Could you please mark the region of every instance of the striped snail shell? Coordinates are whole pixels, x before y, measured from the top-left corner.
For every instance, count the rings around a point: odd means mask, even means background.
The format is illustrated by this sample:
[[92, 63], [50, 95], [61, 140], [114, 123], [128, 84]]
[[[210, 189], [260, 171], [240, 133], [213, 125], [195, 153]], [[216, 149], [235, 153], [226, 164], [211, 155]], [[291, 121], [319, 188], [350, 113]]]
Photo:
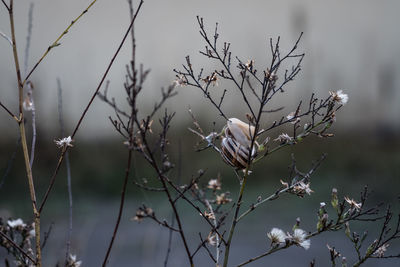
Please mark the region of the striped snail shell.
[[[255, 132], [255, 127], [245, 123], [238, 119], [234, 118], [230, 118], [227, 122], [224, 132], [226, 136], [222, 138], [221, 144], [221, 148], [220, 152], [223, 159], [226, 163], [238, 169], [243, 169], [247, 168], [249, 164], [248, 160], [249, 160], [251, 140]], [[251, 152], [250, 161], [254, 159], [257, 154], [257, 148], [255, 143]]]

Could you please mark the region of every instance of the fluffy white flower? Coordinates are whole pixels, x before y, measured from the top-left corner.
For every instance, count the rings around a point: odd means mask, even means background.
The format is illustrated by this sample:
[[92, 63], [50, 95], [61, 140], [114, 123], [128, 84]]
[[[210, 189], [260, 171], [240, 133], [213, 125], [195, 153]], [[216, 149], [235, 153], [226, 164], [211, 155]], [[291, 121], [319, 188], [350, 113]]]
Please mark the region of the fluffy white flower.
[[278, 141], [282, 143], [288, 143], [292, 141], [292, 137], [291, 137], [287, 134], [285, 133], [280, 134], [275, 140], [274, 138], [274, 141]]
[[299, 246], [300, 246], [307, 250], [310, 246], [310, 240], [306, 239], [307, 235], [307, 234], [304, 230], [300, 229], [295, 229], [292, 237], [292, 241]]
[[301, 181], [296, 185], [294, 186], [293, 190], [298, 196], [302, 197], [306, 194], [310, 195], [313, 191], [314, 192], [310, 187], [310, 183], [307, 183], [307, 184], [302, 181]]
[[212, 234], [210, 233], [207, 238], [207, 242], [208, 242], [210, 246], [216, 246], [217, 244], [217, 234]]
[[73, 145], [71, 144], [73, 140], [72, 140], [71, 136], [69, 136], [58, 140], [54, 140], [54, 141], [58, 147], [61, 147], [59, 148], [66, 146], [72, 147]]
[[380, 258], [384, 256], [384, 254], [389, 246], [389, 244], [385, 243], [387, 244], [384, 244], [377, 249], [374, 253], [375, 256], [380, 257]]
[[69, 265], [67, 266], [76, 267], [80, 267], [82, 263], [82, 261], [77, 261], [77, 259], [76, 255], [74, 255], [70, 254], [68, 259], [68, 263]]
[[250, 58], [245, 65], [248, 70], [252, 71], [253, 70], [254, 64], [255, 63], [254, 60], [250, 60]]
[[221, 188], [221, 184], [219, 180], [215, 179], [210, 179], [208, 183], [207, 189], [208, 188], [214, 190], [220, 190]]
[[301, 119], [297, 117], [296, 119], [292, 121], [290, 120], [294, 119], [294, 118], [296, 114], [296, 112], [292, 112], [290, 113], [286, 116], [287, 120], [291, 121], [290, 123], [293, 124], [295, 124], [299, 122], [300, 120]]
[[341, 105], [345, 105], [348, 101], [348, 95], [344, 93], [343, 94], [343, 90], [339, 90], [335, 92], [330, 92], [331, 97], [332, 95], [333, 100], [337, 102]]
[[11, 228], [15, 228], [20, 226], [25, 227], [26, 225], [23, 221], [23, 220], [19, 218], [15, 220], [8, 220], [7, 224], [8, 222], [8, 224]]
[[186, 86], [188, 82], [185, 76], [183, 75], [177, 75], [177, 77], [175, 81], [174, 80], [174, 85], [177, 86], [182, 86], [180, 87]]
[[268, 233], [267, 234], [268, 238], [270, 239], [272, 244], [275, 244], [284, 243], [287, 236], [284, 232], [284, 231], [278, 228], [274, 228]]
[[362, 205], [361, 201], [360, 203], [358, 203], [353, 199], [348, 198], [350, 197], [344, 197], [345, 201], [350, 205], [350, 209], [360, 211], [362, 206]]

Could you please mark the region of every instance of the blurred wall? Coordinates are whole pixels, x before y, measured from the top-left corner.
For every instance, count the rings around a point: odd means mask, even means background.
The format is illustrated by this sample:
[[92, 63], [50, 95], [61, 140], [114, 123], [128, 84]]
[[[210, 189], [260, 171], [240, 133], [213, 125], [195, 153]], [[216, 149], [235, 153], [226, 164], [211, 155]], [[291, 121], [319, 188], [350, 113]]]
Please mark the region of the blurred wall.
[[[302, 30], [304, 35], [300, 49], [306, 53], [302, 72], [288, 88], [287, 93], [276, 106], [286, 105], [293, 106], [300, 99], [308, 99], [312, 91], [323, 98], [332, 90], [342, 89], [349, 94], [350, 100], [344, 111], [339, 116], [340, 122], [336, 125], [352, 130], [399, 129], [400, 99], [399, 85], [400, 61], [400, 38], [397, 12], [400, 8], [400, 1], [299, 1], [295, 0], [277, 1], [198, 1], [176, 0], [161, 1], [147, 0], [136, 23], [138, 60], [152, 70], [148, 80], [143, 104], [144, 108], [151, 107], [159, 94], [159, 88], [170, 84], [174, 78], [173, 68], [179, 68], [187, 55], [192, 55], [195, 66], [217, 67], [200, 57], [198, 51], [205, 46], [199, 34], [195, 15], [203, 16], [211, 32], [216, 21], [220, 24], [220, 41], [232, 42], [232, 52], [237, 54], [242, 60], [254, 59], [258, 67], [267, 66], [269, 58], [267, 40], [281, 35], [282, 49], [288, 49]], [[67, 131], [71, 131], [79, 116], [98, 83], [128, 24], [129, 17], [126, 0], [107, 1], [99, 0], [93, 7], [70, 31], [61, 41], [61, 45], [51, 51], [32, 77], [35, 87], [38, 127], [45, 130], [43, 134], [53, 138], [58, 135], [57, 112], [57, 93], [56, 78], [60, 77], [63, 89], [64, 108], [67, 124]], [[90, 1], [39, 0], [34, 2], [32, 42], [28, 62], [30, 69], [47, 48], [76, 16], [88, 5]], [[5, 40], [0, 38], [0, 99], [13, 110], [17, 110], [17, 93], [11, 47]], [[94, 131], [100, 137], [116, 136], [106, 117], [114, 112], [97, 100], [92, 107], [79, 134], [79, 138], [92, 139]], [[192, 88], [180, 88], [178, 96], [167, 105], [178, 112], [177, 122], [190, 122], [186, 110], [190, 104], [198, 115], [216, 116], [207, 102], [197, 100], [201, 95]], [[111, 81], [109, 93], [124, 101], [122, 85], [125, 73], [125, 65], [131, 56], [128, 42], [114, 65], [108, 77]], [[29, 0], [15, 1], [17, 42], [21, 62], [23, 62], [28, 16]], [[0, 112], [0, 138], [15, 135], [16, 127], [4, 112]], [[6, 9], [0, 8], [0, 31], [9, 34], [9, 23]], [[227, 104], [231, 114], [238, 116], [242, 113], [233, 102]], [[290, 108], [284, 111], [290, 113]]]

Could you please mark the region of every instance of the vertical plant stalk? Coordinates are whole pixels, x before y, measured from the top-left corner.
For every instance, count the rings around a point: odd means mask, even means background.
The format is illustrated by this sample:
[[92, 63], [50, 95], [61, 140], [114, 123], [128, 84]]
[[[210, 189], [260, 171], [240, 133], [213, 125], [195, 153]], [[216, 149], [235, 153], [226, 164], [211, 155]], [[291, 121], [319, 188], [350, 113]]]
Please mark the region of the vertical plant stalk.
[[124, 206], [126, 191], [127, 186], [129, 178], [130, 171], [132, 163], [132, 151], [133, 150], [129, 149], [128, 155], [127, 168], [126, 166], [125, 176], [121, 193], [121, 198], [119, 210], [116, 223], [114, 229], [113, 234], [106, 253], [102, 266], [105, 267], [107, 264], [113, 244], [115, 240], [121, 219]]
[[[169, 202], [173, 211], [176, 221], [178, 225], [178, 231], [181, 237], [187, 256], [191, 267], [193, 267], [194, 266], [193, 257], [191, 253], [186, 239], [181, 220], [180, 215], [177, 209], [176, 204], [173, 199], [167, 185], [167, 180], [168, 180], [163, 174], [156, 161], [154, 157], [154, 153], [151, 150], [146, 137], [145, 132], [141, 131], [140, 131], [143, 143], [145, 148], [148, 153], [149, 158], [149, 162], [153, 167], [157, 174], [159, 179], [161, 182], [168, 199]], [[139, 128], [140, 126], [140, 122], [139, 122], [136, 117], [136, 124]]]
[[[29, 80], [27, 83], [27, 96], [29, 100], [31, 108], [32, 116], [31, 114], [32, 123], [31, 121], [32, 127], [32, 139], [30, 155], [30, 165], [32, 169], [35, 154], [36, 138], [37, 137], [36, 130], [36, 110], [34, 101], [33, 96], [33, 85]], [[28, 20], [28, 28], [26, 40], [26, 43], [24, 59], [24, 75], [26, 75], [28, 70], [29, 53], [32, 33], [32, 27], [34, 2], [31, 2], [29, 7]]]
[[[122, 187], [120, 205], [116, 222], [113, 233], [102, 265], [104, 267], [106, 266], [114, 243], [119, 227], [123, 211], [127, 187], [130, 173], [132, 165], [132, 156], [133, 152], [132, 149], [129, 149], [128, 154], [127, 166], [126, 167], [125, 176]], [[128, 29], [124, 36], [123, 40], [118, 50], [119, 51], [130, 32], [131, 32], [132, 38], [133, 53], [132, 55], [133, 61], [133, 65], [135, 61], [135, 48], [134, 27], [134, 23], [138, 14], [143, 3], [143, 0], [139, 4], [139, 5], [135, 13], [134, 12], [130, 1], [128, 1], [130, 8], [131, 13], [130, 19], [131, 21]], [[133, 143], [134, 125], [133, 122], [129, 128], [129, 143]], [[136, 119], [136, 108], [132, 106], [131, 110], [130, 119]], [[98, 90], [97, 90], [94, 98], [97, 94]]]
[[239, 193], [235, 211], [234, 215], [230, 229], [228, 239], [225, 248], [223, 267], [227, 267], [228, 262], [229, 258], [230, 248], [233, 236], [238, 220], [237, 220], [239, 213], [243, 196], [247, 178], [248, 176], [249, 167], [247, 167], [245, 171], [245, 174], [241, 183], [241, 185]]
[[[178, 168], [177, 181], [179, 185], [181, 181], [182, 165], [182, 143], [181, 139], [179, 139], [178, 148]], [[168, 244], [166, 256], [164, 262], [164, 267], [167, 267], [170, 254], [171, 250], [173, 234], [173, 230], [171, 228], [169, 231]], [[171, 219], [171, 226], [173, 229], [175, 222], [175, 218], [173, 213], [172, 212]]]
[[[70, 152], [66, 151], [65, 156], [65, 161], [67, 172], [67, 186], [68, 190], [69, 208], [69, 225], [67, 237], [66, 248], [66, 257], [65, 261], [66, 265], [67, 265], [69, 254], [70, 256], [71, 239], [73, 227], [73, 202], [72, 193], [71, 170], [69, 157], [69, 153]], [[58, 105], [59, 121], [61, 136], [64, 136], [65, 132], [64, 128], [64, 124], [62, 106], [62, 91], [61, 82], [59, 78], [57, 78], [57, 83], [58, 101]]]
[[[105, 79], [122, 47], [125, 42], [128, 35], [135, 21], [141, 7], [144, 1], [142, 0], [139, 5], [134, 17], [131, 22], [129, 26], [127, 31], [113, 56], [102, 77], [96, 89], [84, 110], [76, 125], [71, 137], [73, 140], [81, 124], [89, 109], [94, 100], [98, 94], [99, 91], [105, 80]], [[63, 161], [66, 152], [69, 148], [69, 146], [65, 146], [62, 150], [56, 167], [54, 171], [50, 180], [50, 183], [47, 189], [42, 201], [40, 205], [39, 211], [41, 212], [45, 205], [47, 201], [49, 195], [54, 185], [56, 177]]]
[[40, 234], [40, 214], [37, 208], [36, 195], [34, 185], [32, 172], [30, 164], [29, 155], [27, 144], [22, 105], [23, 99], [23, 84], [21, 79], [21, 75], [16, 44], [13, 7], [13, 0], [10, 0], [9, 10], [9, 15], [11, 32], [13, 47], [13, 53], [16, 71], [18, 85], [19, 95], [19, 126], [24, 157], [25, 165], [29, 187], [30, 195], [33, 208], [35, 227], [35, 237], [36, 241], [35, 245], [36, 249], [36, 266], [41, 267], [41, 257]]
[[[217, 228], [218, 226], [218, 225], [217, 221], [216, 216], [212, 207], [208, 199], [205, 199], [205, 202], [207, 206], [210, 211], [211, 215], [214, 219], [213, 220], [214, 227]], [[219, 247], [220, 245], [220, 239], [218, 234], [215, 234], [216, 238], [216, 267], [218, 267], [220, 255]]]

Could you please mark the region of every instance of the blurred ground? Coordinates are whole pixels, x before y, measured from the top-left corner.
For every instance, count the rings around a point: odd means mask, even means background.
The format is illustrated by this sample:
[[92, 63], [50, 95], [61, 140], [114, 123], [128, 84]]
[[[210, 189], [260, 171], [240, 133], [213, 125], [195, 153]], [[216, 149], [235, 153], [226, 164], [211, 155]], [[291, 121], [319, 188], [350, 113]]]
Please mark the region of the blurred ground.
[[[300, 170], [306, 171], [310, 166], [312, 160], [318, 159], [322, 152], [328, 153], [328, 157], [312, 178], [311, 186], [315, 193], [302, 199], [290, 195], [286, 195], [258, 209], [239, 226], [232, 253], [233, 257], [231, 263], [239, 263], [266, 250], [268, 243], [265, 233], [274, 226], [289, 230], [298, 216], [302, 219], [302, 228], [310, 231], [315, 229], [316, 215], [320, 201], [329, 203], [331, 188], [337, 188], [340, 196], [348, 196], [357, 199], [365, 184], [372, 190], [368, 204], [373, 205], [381, 202], [390, 203], [396, 211], [400, 208], [397, 198], [399, 194], [400, 155], [398, 151], [398, 140], [390, 138], [382, 138], [375, 134], [370, 134], [368, 139], [363, 139], [362, 134], [344, 137], [339, 131], [337, 138], [329, 139], [311, 138], [296, 146], [273, 154], [258, 166], [256, 166], [246, 189], [244, 207], [255, 201], [258, 195], [266, 196], [272, 194], [280, 185], [279, 180], [287, 177], [291, 153], [295, 154]], [[71, 152], [74, 200], [74, 215], [73, 250], [84, 262], [86, 266], [96, 266], [100, 264], [107, 243], [110, 237], [118, 206], [118, 198], [123, 176], [126, 150], [116, 139], [114, 143], [90, 144], [78, 144]], [[169, 232], [149, 221], [144, 221], [139, 224], [130, 220], [134, 215], [137, 207], [144, 203], [152, 207], [161, 218], [170, 218], [170, 211], [162, 196], [139, 190], [131, 181], [128, 190], [128, 201], [117, 242], [110, 261], [110, 266], [127, 266], [134, 261], [136, 266], [161, 266], [164, 260]], [[328, 263], [327, 243], [335, 247], [352, 262], [354, 255], [350, 244], [343, 234], [327, 233], [313, 240], [311, 250], [305, 251], [300, 248], [292, 248], [252, 265], [263, 266], [268, 263], [274, 266], [279, 263], [283, 266], [307, 266], [314, 256], [321, 267]], [[57, 181], [55, 190], [43, 214], [44, 230], [52, 221], [55, 225], [45, 251], [47, 264], [52, 265], [64, 255], [67, 221], [67, 201], [65, 169], [62, 169]], [[187, 180], [200, 168], [207, 170], [206, 174], [200, 184], [205, 184], [217, 175], [218, 170], [222, 170], [223, 190], [229, 190], [235, 197], [238, 189], [238, 181], [216, 153], [209, 151], [199, 153], [191, 152], [196, 139], [190, 133], [184, 136], [171, 139], [171, 147], [177, 139], [181, 139], [184, 154], [183, 167], [183, 180]], [[28, 221], [31, 217], [27, 186], [24, 175], [24, 170], [14, 165], [1, 190], [0, 199], [0, 216], [20, 217]], [[49, 152], [54, 149], [53, 145], [39, 155], [34, 173], [38, 183], [46, 184], [56, 160]], [[197, 213], [183, 203], [179, 206], [183, 210], [185, 227], [192, 238], [192, 246], [196, 245], [197, 233], [205, 229]], [[175, 234], [170, 266], [187, 266], [186, 261], [182, 255], [183, 251], [179, 238]], [[139, 158], [135, 160], [135, 171], [137, 179], [145, 177], [151, 181], [152, 175]], [[377, 261], [373, 260], [365, 266], [397, 266], [399, 260], [389, 260]], [[376, 234], [377, 228], [366, 225], [353, 227], [358, 232], [369, 230], [371, 237]], [[12, 152], [13, 146], [2, 144], [10, 152], [1, 154], [1, 162], [6, 162], [6, 156]], [[199, 255], [198, 261], [204, 266], [211, 264]], [[18, 151], [15, 163], [21, 162], [21, 152]], [[390, 249], [395, 253], [400, 247], [394, 244]], [[44, 188], [38, 187], [41, 196]], [[172, 151], [172, 155], [178, 156]]]

